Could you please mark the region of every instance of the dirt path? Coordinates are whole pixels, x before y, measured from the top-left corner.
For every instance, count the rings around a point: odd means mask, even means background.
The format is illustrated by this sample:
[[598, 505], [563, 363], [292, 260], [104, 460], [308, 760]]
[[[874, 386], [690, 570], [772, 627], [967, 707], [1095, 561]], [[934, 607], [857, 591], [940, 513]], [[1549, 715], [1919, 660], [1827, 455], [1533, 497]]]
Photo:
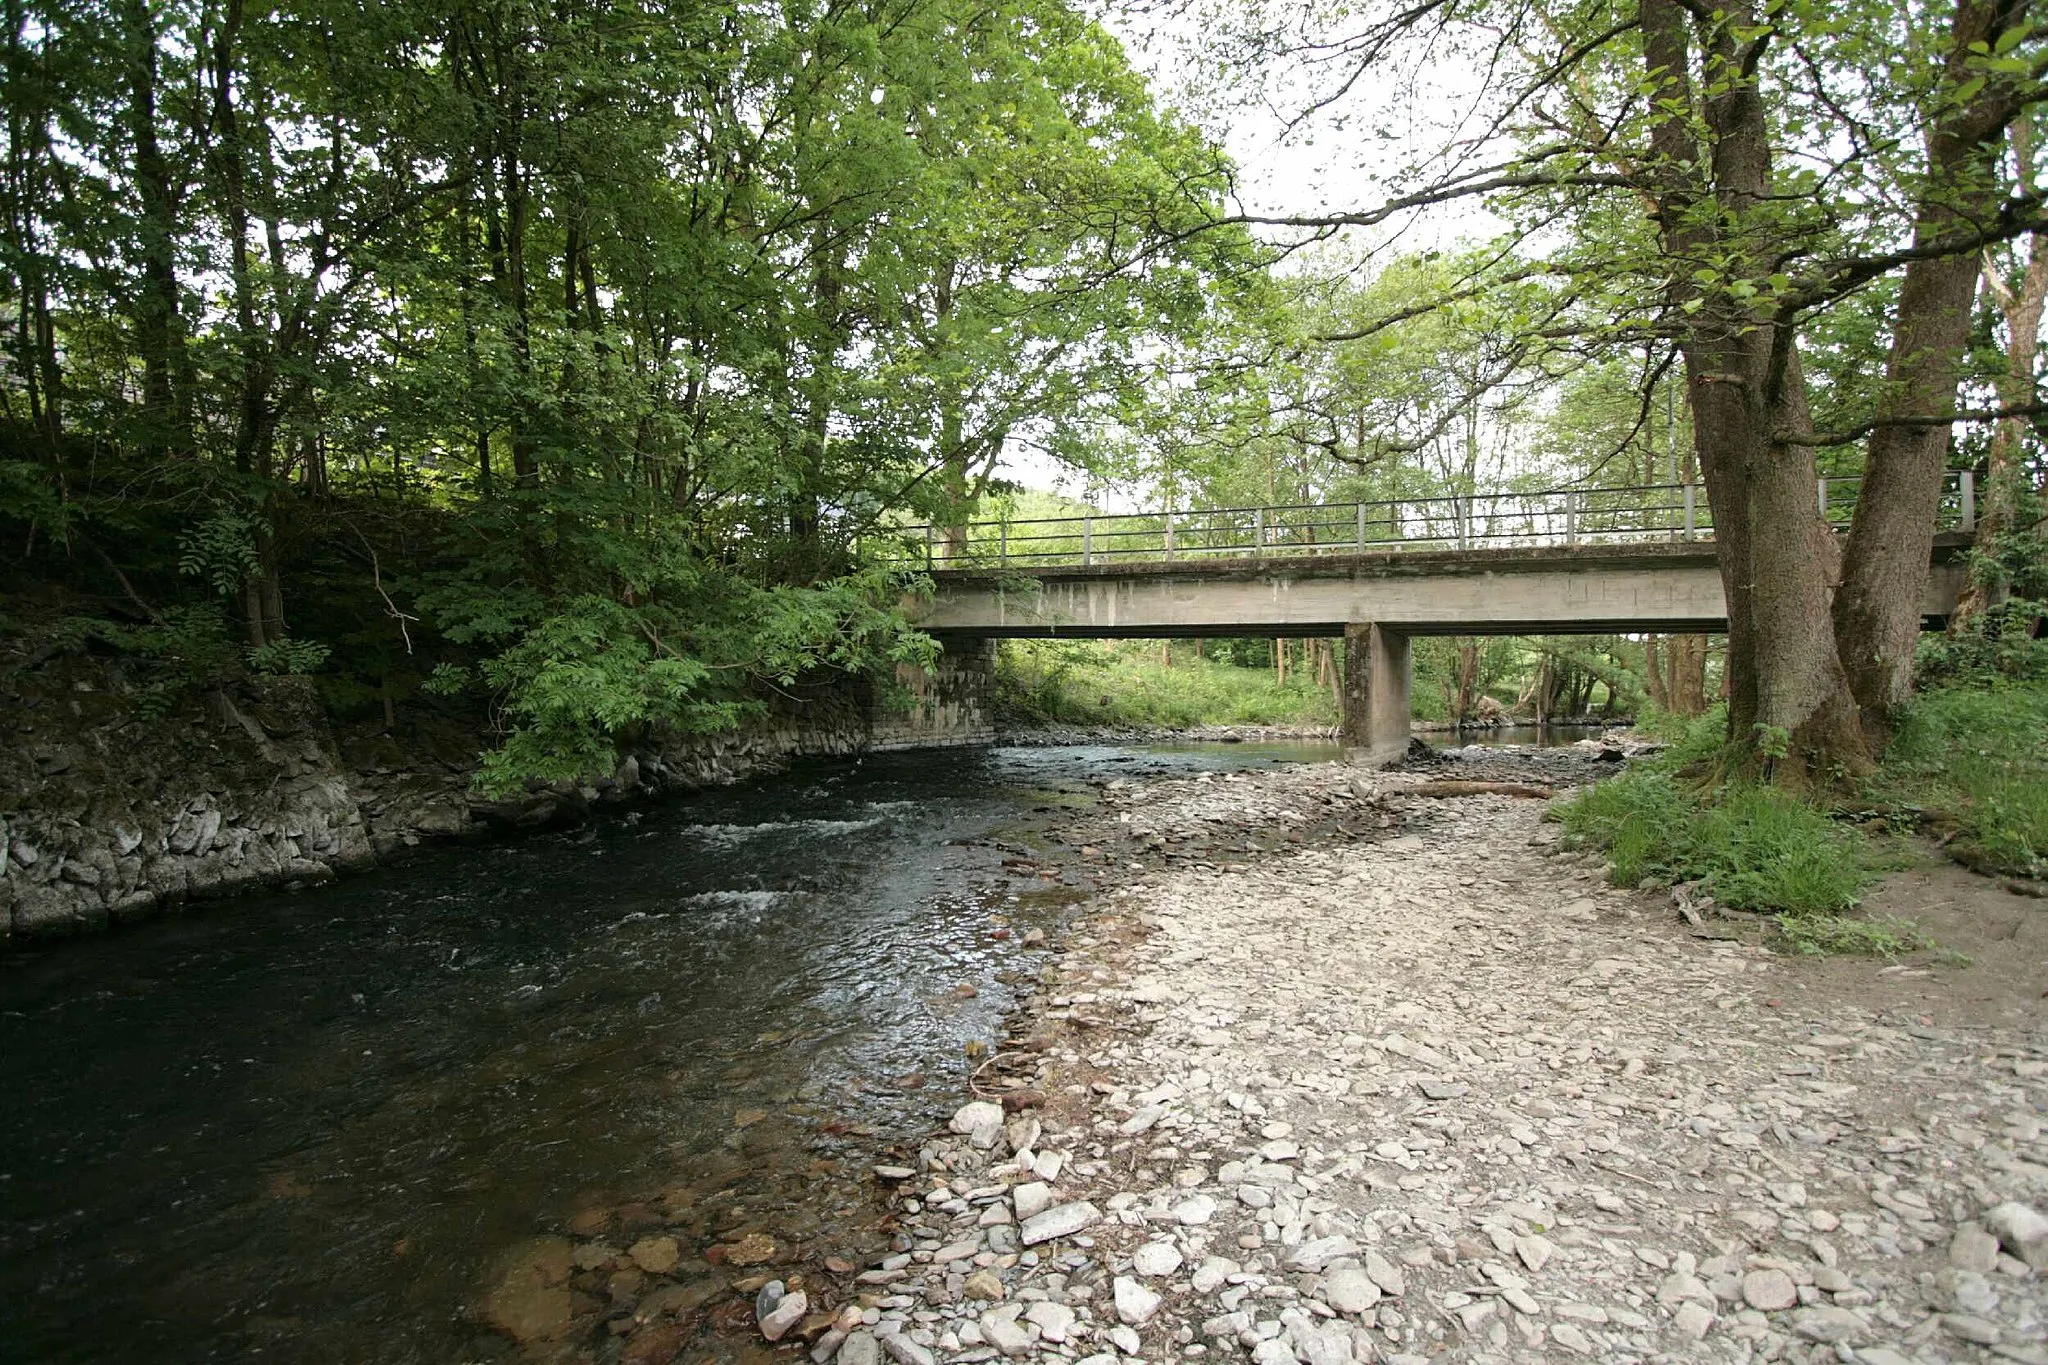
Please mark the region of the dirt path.
[[[2048, 1129], [2048, 1034], [2038, 998], [2045, 964], [2000, 962], [1997, 969], [1786, 959], [1755, 943], [1698, 938], [1658, 897], [1606, 889], [1592, 863], [1556, 852], [1539, 803], [1489, 797], [1404, 803], [1401, 777], [1373, 780], [1324, 765], [1111, 791], [1104, 859], [1198, 846], [1203, 829], [1380, 828], [1378, 842], [1306, 844], [1232, 865], [1186, 857], [1105, 894], [1042, 1001], [1014, 1084], [1045, 1097], [971, 1106], [901, 1171], [899, 1254], [861, 1276], [865, 1298], [812, 1353], [848, 1365], [1033, 1358], [1245, 1359], [1269, 1365], [1421, 1360], [2048, 1361]], [[2039, 956], [2044, 903], [2012, 897], [2007, 941]]]

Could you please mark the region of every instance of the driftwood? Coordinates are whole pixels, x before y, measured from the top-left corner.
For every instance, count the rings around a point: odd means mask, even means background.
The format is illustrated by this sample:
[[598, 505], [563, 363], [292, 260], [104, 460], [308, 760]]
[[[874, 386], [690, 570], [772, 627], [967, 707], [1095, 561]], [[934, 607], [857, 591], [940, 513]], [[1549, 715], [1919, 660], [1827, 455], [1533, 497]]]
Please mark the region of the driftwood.
[[1503, 782], [1446, 780], [1431, 782], [1404, 790], [1406, 795], [1433, 798], [1447, 798], [1480, 795], [1497, 795], [1538, 799], [1551, 799], [1555, 794], [1554, 789], [1548, 786], [1522, 783]]

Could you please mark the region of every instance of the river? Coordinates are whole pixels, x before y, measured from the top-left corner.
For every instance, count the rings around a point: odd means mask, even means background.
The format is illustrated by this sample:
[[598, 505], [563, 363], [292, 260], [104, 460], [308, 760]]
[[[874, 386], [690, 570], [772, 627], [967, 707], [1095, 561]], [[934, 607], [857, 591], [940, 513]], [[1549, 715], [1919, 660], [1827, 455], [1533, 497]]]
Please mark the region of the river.
[[489, 1264], [507, 1246], [600, 1209], [704, 1238], [757, 1226], [819, 1254], [871, 1255], [887, 1247], [865, 1179], [869, 1164], [960, 1102], [971, 1044], [986, 1043], [1043, 956], [1020, 945], [1031, 927], [1052, 931], [1088, 888], [1083, 868], [1038, 849], [1033, 830], [1113, 778], [1335, 758], [1333, 744], [1030, 748], [920, 752], [814, 765], [571, 833], [441, 849], [332, 886], [196, 907], [183, 916], [0, 958], [0, 1352], [7, 1361], [172, 1362], [218, 1360], [441, 1362], [502, 1358], [510, 1349], [470, 1313]]

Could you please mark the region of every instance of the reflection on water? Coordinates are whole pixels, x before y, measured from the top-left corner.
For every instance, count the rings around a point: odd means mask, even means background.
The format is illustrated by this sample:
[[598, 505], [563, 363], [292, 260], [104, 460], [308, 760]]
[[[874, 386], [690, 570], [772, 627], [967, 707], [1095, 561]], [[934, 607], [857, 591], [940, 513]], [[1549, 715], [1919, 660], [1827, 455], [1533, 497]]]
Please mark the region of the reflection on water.
[[966, 1042], [990, 1037], [1011, 998], [1003, 978], [1038, 965], [1002, 927], [1056, 918], [1071, 896], [1018, 896], [985, 839], [1047, 804], [1082, 802], [1102, 778], [1335, 757], [1335, 745], [945, 750], [813, 766], [767, 783], [709, 793], [594, 830], [449, 850], [313, 892], [256, 896], [119, 933], [0, 958], [0, 1359], [30, 1361], [453, 1361], [503, 1349], [463, 1316], [483, 1264], [511, 1241], [559, 1227], [579, 1210], [677, 1187], [726, 1186], [784, 1209], [783, 1225], [833, 1246], [860, 1247], [859, 1177], [874, 1150], [944, 1109], [961, 1090]]

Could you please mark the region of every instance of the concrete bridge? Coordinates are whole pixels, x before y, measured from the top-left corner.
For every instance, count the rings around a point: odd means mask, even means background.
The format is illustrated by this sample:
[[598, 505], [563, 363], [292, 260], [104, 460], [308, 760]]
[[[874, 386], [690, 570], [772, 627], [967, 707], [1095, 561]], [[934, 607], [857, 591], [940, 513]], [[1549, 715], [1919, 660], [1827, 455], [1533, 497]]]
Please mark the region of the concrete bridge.
[[[1462, 499], [1422, 535], [1387, 536], [1382, 504], [1350, 504], [1335, 508], [1251, 509], [1173, 516], [1071, 518], [1063, 536], [1043, 529], [1048, 523], [1003, 524], [999, 540], [977, 533], [930, 560], [933, 595], [909, 605], [915, 621], [955, 650], [993, 638], [1071, 637], [1340, 636], [1346, 640], [1343, 733], [1354, 761], [1377, 765], [1398, 759], [1409, 738], [1413, 635], [1721, 632], [1726, 630], [1726, 606], [1710, 533], [1689, 491], [1659, 508], [1654, 490], [1624, 490], [1596, 516], [1568, 503], [1530, 511], [1531, 494]], [[1921, 610], [1929, 625], [1940, 626], [1963, 584], [1974, 519], [1973, 492], [1966, 474], [1954, 482]], [[1250, 539], [1190, 544], [1189, 517], [1231, 517], [1254, 524]], [[1842, 485], [1821, 485], [1819, 507], [1846, 521]], [[1344, 539], [1282, 534], [1311, 524], [1343, 526]]]

